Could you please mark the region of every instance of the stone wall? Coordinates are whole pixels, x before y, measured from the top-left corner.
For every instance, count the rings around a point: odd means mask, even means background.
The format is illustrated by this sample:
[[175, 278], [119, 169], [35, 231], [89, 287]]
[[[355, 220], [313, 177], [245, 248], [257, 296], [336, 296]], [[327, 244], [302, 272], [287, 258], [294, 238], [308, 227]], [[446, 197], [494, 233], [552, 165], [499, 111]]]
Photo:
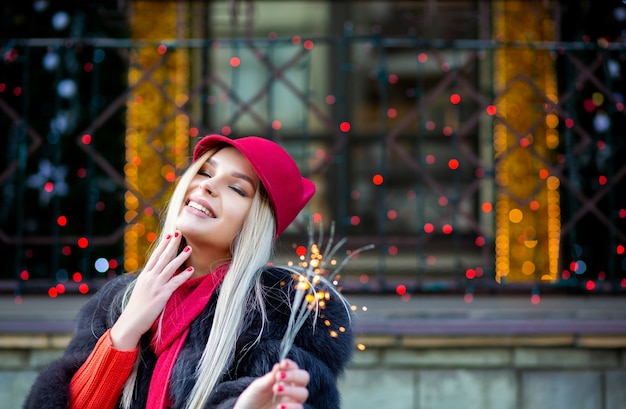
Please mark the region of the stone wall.
[[[366, 350], [355, 352], [355, 358], [340, 385], [345, 409], [626, 409], [626, 336], [600, 336], [586, 339], [584, 343], [570, 337], [505, 337], [501, 336], [439, 337], [382, 335], [378, 336], [359, 336], [357, 342], [366, 344]], [[50, 335], [30, 334], [0, 334], [0, 408], [19, 408], [39, 370], [60, 355], [70, 338], [69, 334]]]
[[622, 348], [604, 348], [546, 347], [504, 345], [485, 347], [474, 347], [371, 348], [358, 354], [342, 383], [345, 408], [351, 409], [372, 408], [399, 409], [626, 409], [626, 350]]

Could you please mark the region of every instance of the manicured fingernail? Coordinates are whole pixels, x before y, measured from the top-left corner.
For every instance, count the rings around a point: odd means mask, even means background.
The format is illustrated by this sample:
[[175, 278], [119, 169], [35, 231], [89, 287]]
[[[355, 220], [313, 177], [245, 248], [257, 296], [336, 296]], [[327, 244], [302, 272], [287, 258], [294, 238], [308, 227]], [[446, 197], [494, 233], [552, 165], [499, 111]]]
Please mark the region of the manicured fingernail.
[[279, 376], [280, 376], [281, 379], [285, 379], [286, 377], [286, 373], [284, 372], [280, 372]]
[[278, 392], [282, 392], [284, 391], [284, 387], [282, 385], [278, 385], [277, 390]]
[[166, 234], [168, 235], [164, 238], [167, 240], [168, 240], [172, 237], [171, 236], [170, 234]]
[[175, 232], [174, 237], [178, 238], [177, 237], [179, 236], [179, 232]]
[[193, 270], [193, 267], [191, 266], [187, 268], [186, 271], [190, 271], [189, 272]]
[[188, 252], [192, 249], [191, 248], [190, 246], [186, 246], [184, 250], [184, 252]]
[[283, 404], [281, 406], [280, 404], [280, 409], [287, 409], [287, 406]]

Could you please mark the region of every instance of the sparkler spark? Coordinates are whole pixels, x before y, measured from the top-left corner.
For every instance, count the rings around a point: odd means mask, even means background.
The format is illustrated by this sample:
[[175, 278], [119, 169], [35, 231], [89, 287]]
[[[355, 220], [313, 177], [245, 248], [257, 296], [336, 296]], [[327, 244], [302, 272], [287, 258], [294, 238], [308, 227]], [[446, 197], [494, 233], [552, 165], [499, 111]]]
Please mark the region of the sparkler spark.
[[[306, 254], [300, 256], [300, 262], [297, 267], [290, 267], [296, 282], [294, 298], [291, 307], [291, 311], [288, 325], [280, 345], [280, 361], [284, 360], [289, 352], [299, 331], [311, 314], [315, 314], [314, 319], [323, 318], [321, 312], [325, 307], [327, 302], [334, 296], [343, 302], [349, 315], [351, 307], [339, 293], [338, 285], [341, 271], [350, 260], [362, 252], [373, 248], [373, 245], [368, 245], [350, 252], [339, 264], [334, 257], [336, 253], [345, 243], [345, 237], [334, 244], [335, 223], [331, 224], [329, 238], [323, 251], [319, 248], [323, 240], [323, 227], [320, 221], [319, 226], [319, 232], [316, 239], [314, 232], [314, 221], [310, 222], [308, 230], [309, 241]], [[335, 338], [345, 331], [345, 327], [341, 327], [336, 330], [330, 330], [331, 337]], [[332, 324], [326, 319], [324, 323], [328, 328]]]

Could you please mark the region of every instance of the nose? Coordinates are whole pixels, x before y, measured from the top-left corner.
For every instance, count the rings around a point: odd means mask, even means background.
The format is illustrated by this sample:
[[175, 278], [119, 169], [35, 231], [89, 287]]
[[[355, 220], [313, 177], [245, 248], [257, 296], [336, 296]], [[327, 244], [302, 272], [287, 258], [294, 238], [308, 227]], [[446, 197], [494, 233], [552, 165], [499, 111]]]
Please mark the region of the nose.
[[211, 196], [215, 196], [217, 193], [216, 183], [215, 178], [209, 178], [207, 177], [202, 180], [200, 184], [201, 188], [210, 194]]

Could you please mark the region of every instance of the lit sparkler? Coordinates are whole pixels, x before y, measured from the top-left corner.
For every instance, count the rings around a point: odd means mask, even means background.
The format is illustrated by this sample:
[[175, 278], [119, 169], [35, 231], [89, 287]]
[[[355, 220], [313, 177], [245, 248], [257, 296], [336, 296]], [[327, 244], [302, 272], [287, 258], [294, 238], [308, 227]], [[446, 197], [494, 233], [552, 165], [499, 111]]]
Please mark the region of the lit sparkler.
[[[314, 232], [313, 222], [311, 222], [308, 231], [309, 241], [306, 254], [301, 256], [299, 266], [292, 269], [295, 281], [295, 292], [287, 328], [280, 346], [280, 361], [284, 360], [290, 350], [299, 331], [311, 314], [315, 314], [314, 319], [319, 317], [320, 311], [324, 309], [327, 301], [334, 295], [346, 305], [346, 310], [349, 315], [350, 307], [339, 293], [337, 286], [341, 271], [350, 260], [362, 252], [371, 249], [375, 245], [367, 245], [351, 252], [338, 265], [334, 255], [345, 242], [345, 237], [334, 244], [334, 237], [335, 223], [331, 224], [329, 238], [323, 251], [319, 248], [323, 240], [323, 227], [320, 222], [317, 241]], [[339, 336], [335, 330], [330, 336]], [[341, 327], [338, 331], [342, 332], [346, 329]]]

